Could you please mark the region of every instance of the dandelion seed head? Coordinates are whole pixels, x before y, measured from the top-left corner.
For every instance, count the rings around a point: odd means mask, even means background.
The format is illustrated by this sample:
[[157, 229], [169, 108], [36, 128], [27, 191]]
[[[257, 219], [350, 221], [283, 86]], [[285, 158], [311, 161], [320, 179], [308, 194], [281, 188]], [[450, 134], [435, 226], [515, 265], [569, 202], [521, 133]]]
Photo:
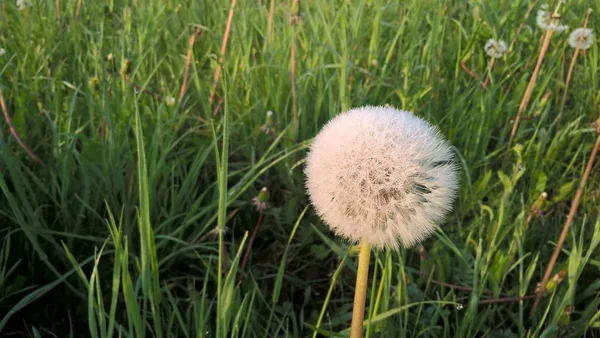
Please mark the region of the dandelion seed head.
[[573, 31], [569, 36], [568, 41], [569, 45], [574, 48], [577, 48], [578, 42], [580, 50], [586, 50], [590, 48], [594, 42], [594, 34], [592, 30], [588, 28], [582, 28], [578, 28]]
[[6, 50], [0, 47], [0, 56], [2, 56], [6, 54]]
[[23, 10], [32, 5], [32, 4], [31, 0], [16, 0], [16, 5], [19, 10]]
[[484, 49], [487, 55], [494, 58], [500, 58], [506, 53], [507, 49], [506, 41], [502, 40], [489, 39], [484, 46]]
[[451, 204], [456, 191], [458, 178], [452, 152], [448, 143], [442, 139], [437, 129], [411, 113], [390, 107], [379, 107], [368, 106], [353, 109], [332, 119], [314, 139], [307, 157], [305, 170], [307, 190], [311, 201], [320, 217], [338, 235], [354, 243], [365, 241], [378, 248], [397, 248], [400, 244], [408, 247], [421, 241], [433, 233], [437, 223], [441, 221], [451, 208]]
[[549, 10], [548, 4], [542, 4], [540, 8], [537, 13], [536, 22], [538, 26], [543, 30], [549, 30], [557, 32], [562, 32], [570, 28], [566, 25], [562, 25], [559, 18], [553, 17], [553, 13]]

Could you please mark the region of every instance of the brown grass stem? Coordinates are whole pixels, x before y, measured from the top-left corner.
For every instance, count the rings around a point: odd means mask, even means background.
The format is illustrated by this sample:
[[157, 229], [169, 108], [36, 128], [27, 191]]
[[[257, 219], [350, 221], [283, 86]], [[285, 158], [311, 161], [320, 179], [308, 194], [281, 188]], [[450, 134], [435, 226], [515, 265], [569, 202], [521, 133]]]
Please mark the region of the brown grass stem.
[[[565, 86], [562, 97], [558, 115], [557, 118], [558, 123], [560, 126], [560, 121], [562, 117], [567, 96], [569, 86], [576, 61], [579, 54], [581, 45], [580, 39], [577, 43], [572, 60], [571, 61], [565, 82]], [[589, 17], [592, 11], [590, 7], [586, 13], [585, 20], [584, 18], [583, 28], [586, 28], [588, 23]]]
[[194, 27], [191, 35], [189, 41], [189, 45], [187, 53], [185, 66], [184, 69], [183, 80], [180, 89], [178, 100], [180, 103], [186, 91], [189, 69], [193, 53], [193, 49], [196, 39], [201, 32], [198, 27]]
[[[514, 121], [511, 131], [510, 137], [507, 145], [507, 149], [510, 149], [513, 141], [515, 137], [522, 115], [526, 108], [529, 102], [540, 71], [541, 65], [547, 51], [553, 32], [552, 30], [548, 30], [545, 34], [541, 50], [534, 70], [527, 87], [520, 104], [517, 115]], [[506, 152], [505, 159], [507, 158], [509, 152]]]
[[0, 106], [3, 112], [4, 117], [6, 122], [9, 127], [10, 132], [13, 137], [17, 142], [22, 149], [26, 152], [30, 159], [39, 164], [43, 164], [39, 157], [34, 154], [27, 146], [21, 138], [13, 124], [12, 120], [10, 116], [4, 99], [0, 88]]
[[536, 295], [535, 301], [531, 309], [531, 313], [535, 312], [542, 296], [545, 290], [551, 274], [567, 236], [571, 224], [574, 218], [582, 196], [584, 188], [592, 168], [594, 160], [600, 146], [600, 118], [594, 123], [598, 135], [595, 143], [587, 163], [586, 167], [571, 205], [570, 210], [555, 248], [544, 274], [542, 281], [540, 283], [539, 290]]
[[264, 217], [264, 215], [262, 211], [260, 211], [258, 220], [254, 228], [247, 247], [241, 264], [239, 269], [243, 271], [246, 265], [250, 255], [253, 244], [259, 229]]
[[231, 0], [229, 12], [227, 21], [221, 46], [220, 53], [219, 62], [214, 76], [213, 81], [212, 87], [209, 94], [209, 104], [212, 105], [214, 98], [217, 86], [221, 75], [228, 43], [236, 4], [237, 0]]
[[299, 122], [298, 118], [297, 103], [296, 80], [296, 55], [296, 25], [299, 19], [299, 0], [293, 0], [292, 12], [292, 16], [290, 22], [292, 29], [291, 49], [290, 58], [290, 66], [291, 88], [292, 102], [293, 124], [293, 139], [295, 140], [298, 134]]

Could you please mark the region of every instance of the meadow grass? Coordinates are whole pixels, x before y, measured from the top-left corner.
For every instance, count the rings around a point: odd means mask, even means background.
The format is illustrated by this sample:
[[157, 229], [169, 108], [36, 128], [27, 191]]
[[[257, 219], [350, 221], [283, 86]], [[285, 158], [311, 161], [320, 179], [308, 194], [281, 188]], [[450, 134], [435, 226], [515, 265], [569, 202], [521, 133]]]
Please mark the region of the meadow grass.
[[[566, 240], [538, 308], [531, 314], [532, 296], [547, 267], [598, 134], [592, 123], [600, 117], [599, 44], [579, 53], [559, 120], [565, 77], [575, 51], [567, 43], [568, 32], [553, 34], [513, 141], [510, 132], [542, 47], [544, 32], [535, 25], [537, 1], [356, 0], [350, 1], [239, 0], [230, 11], [231, 1], [123, 0], [119, 1], [37, 0], [21, 11], [13, 0], [0, 2], [0, 91], [6, 107], [0, 127], [0, 336], [115, 337], [289, 337], [344, 336], [349, 333], [357, 248], [334, 237], [309, 207], [304, 188], [303, 159], [312, 138], [329, 118], [352, 106], [388, 104], [411, 111], [437, 125], [456, 151], [462, 182], [453, 211], [435, 235], [417, 248], [373, 252], [365, 324], [367, 337], [575, 337], [600, 335], [600, 254], [600, 177], [594, 164]], [[570, 0], [561, 6], [562, 23], [579, 28], [589, 6], [594, 10], [587, 25], [598, 33], [600, 2]], [[509, 53], [491, 63], [483, 46], [490, 37], [509, 42]], [[251, 202], [263, 187], [268, 187], [270, 208], [260, 213]], [[240, 265], [257, 222], [260, 226], [243, 270]], [[35, 161], [14, 137], [19, 135]], [[267, 111], [275, 112], [265, 129]]]

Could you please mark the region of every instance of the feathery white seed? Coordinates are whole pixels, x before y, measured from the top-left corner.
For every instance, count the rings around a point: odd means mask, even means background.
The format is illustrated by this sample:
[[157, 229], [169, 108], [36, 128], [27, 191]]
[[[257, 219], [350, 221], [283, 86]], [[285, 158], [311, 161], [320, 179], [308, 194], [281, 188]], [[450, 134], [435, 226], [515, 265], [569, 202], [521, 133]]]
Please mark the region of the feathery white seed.
[[553, 13], [548, 10], [548, 4], [543, 4], [540, 8], [537, 13], [536, 22], [538, 26], [543, 30], [551, 30], [556, 32], [560, 32], [568, 30], [568, 26], [560, 24], [560, 19], [552, 17]]
[[578, 42], [580, 50], [585, 50], [589, 49], [592, 45], [594, 41], [594, 34], [592, 30], [588, 28], [582, 28], [578, 28], [573, 31], [569, 36], [568, 41], [569, 45], [574, 48], [577, 48]]
[[491, 57], [498, 58], [502, 57], [506, 52], [507, 50], [507, 46], [505, 41], [501, 40], [489, 39], [484, 46], [484, 49], [487, 55]]

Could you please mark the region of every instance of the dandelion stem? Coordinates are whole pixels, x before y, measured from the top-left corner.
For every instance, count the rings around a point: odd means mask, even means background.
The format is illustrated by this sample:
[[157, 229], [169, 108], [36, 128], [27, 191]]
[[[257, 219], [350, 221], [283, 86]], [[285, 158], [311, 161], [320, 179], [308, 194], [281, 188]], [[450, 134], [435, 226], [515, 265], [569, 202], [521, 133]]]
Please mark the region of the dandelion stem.
[[[535, 67], [519, 107], [518, 113], [515, 119], [511, 132], [508, 144], [507, 145], [507, 149], [511, 149], [513, 140], [515, 138], [522, 115], [528, 104], [530, 100], [541, 66], [543, 60], [547, 51], [549, 45], [554, 31], [550, 29], [545, 32], [545, 33], [542, 47]], [[561, 5], [560, 0], [554, 9], [553, 16], [557, 16]], [[503, 159], [506, 160], [510, 151], [507, 151]]]
[[245, 253], [240, 268], [243, 271], [249, 258], [250, 253], [252, 248], [252, 246], [257, 234], [263, 219], [263, 213], [264, 212], [260, 211], [259, 217], [251, 236]]
[[[535, 68], [525, 92], [519, 107], [518, 113], [513, 124], [509, 140], [507, 149], [511, 149], [512, 143], [514, 139], [523, 113], [528, 104], [540, 70], [542, 62], [544, 58], [554, 31], [548, 30], [545, 34], [543, 44]], [[505, 159], [507, 158], [509, 152], [506, 152]]]
[[363, 241], [360, 245], [360, 249], [358, 267], [355, 291], [352, 318], [350, 338], [358, 338], [362, 337], [364, 316], [366, 299], [368, 280], [370, 253], [371, 247], [368, 242]]
[[540, 285], [533, 305], [531, 311], [532, 315], [536, 310], [542, 295], [545, 291], [546, 287], [555, 264], [562, 249], [564, 242], [566, 239], [570, 226], [575, 216], [583, 191], [593, 165], [594, 160], [600, 146], [600, 118], [595, 122], [596, 130], [598, 135], [579, 185], [574, 198], [572, 202], [570, 210], [564, 225], [557, 244], [551, 257]]
[[[565, 85], [557, 119], [559, 125], [562, 117], [566, 100], [568, 90], [572, 75], [573, 70], [578, 56], [580, 51], [581, 45], [581, 39], [577, 43], [575, 50], [567, 75]], [[585, 20], [584, 18], [583, 28], [586, 28], [588, 23], [589, 17], [592, 11], [591, 9], [588, 9], [586, 13]]]

